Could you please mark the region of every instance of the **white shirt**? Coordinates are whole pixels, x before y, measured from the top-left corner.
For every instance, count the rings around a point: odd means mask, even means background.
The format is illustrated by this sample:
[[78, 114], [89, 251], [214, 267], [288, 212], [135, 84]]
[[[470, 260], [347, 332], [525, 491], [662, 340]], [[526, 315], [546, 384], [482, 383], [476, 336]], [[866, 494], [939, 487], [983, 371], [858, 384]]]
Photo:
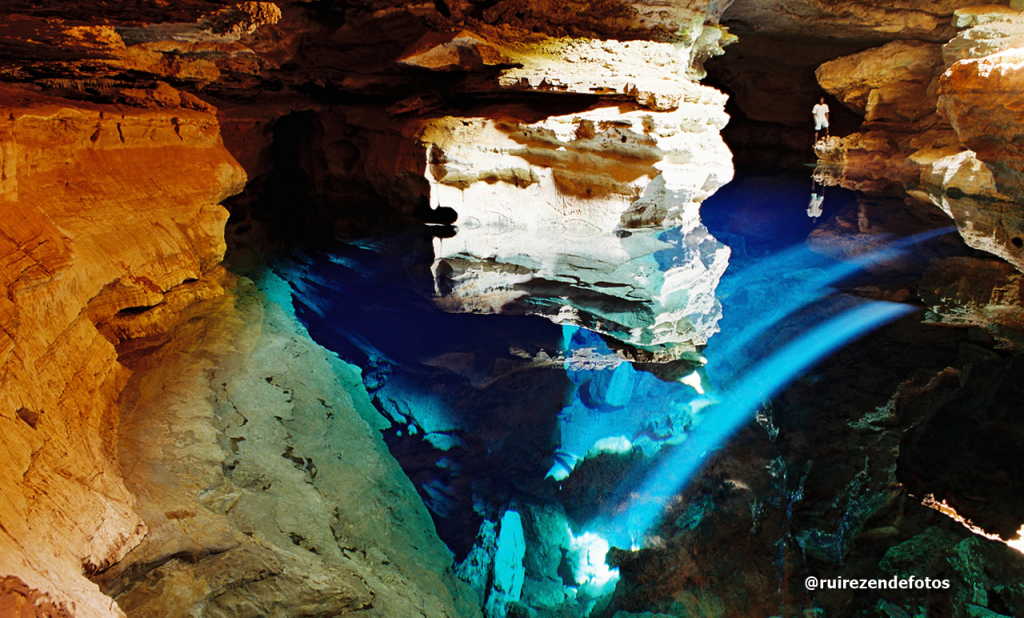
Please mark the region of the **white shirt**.
[[808, 209], [807, 210], [807, 215], [812, 218], [818, 218], [823, 214], [822, 205], [824, 196], [823, 192], [820, 194], [812, 193]]
[[814, 118], [819, 124], [824, 122], [827, 120], [827, 116], [829, 112], [829, 108], [825, 103], [820, 103], [813, 106], [812, 113]]

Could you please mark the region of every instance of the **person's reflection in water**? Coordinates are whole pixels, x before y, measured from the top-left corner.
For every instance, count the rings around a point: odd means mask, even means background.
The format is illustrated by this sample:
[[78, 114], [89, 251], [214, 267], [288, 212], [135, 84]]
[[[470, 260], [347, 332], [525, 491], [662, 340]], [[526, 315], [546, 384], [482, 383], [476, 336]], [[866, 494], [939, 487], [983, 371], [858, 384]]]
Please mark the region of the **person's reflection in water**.
[[810, 202], [806, 212], [809, 217], [815, 220], [823, 214], [822, 207], [824, 196], [824, 188], [816, 183], [815, 179], [812, 176], [812, 190], [810, 198]]

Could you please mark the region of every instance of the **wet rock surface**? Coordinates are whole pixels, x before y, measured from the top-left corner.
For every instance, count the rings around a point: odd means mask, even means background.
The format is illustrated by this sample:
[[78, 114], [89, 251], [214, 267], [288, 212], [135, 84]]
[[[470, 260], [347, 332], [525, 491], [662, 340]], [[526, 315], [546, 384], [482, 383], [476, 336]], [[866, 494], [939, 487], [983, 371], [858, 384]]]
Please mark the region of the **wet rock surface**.
[[[550, 97], [558, 102], [533, 104], [536, 118], [587, 110], [602, 96], [661, 113], [709, 100], [712, 120], [697, 122], [710, 135], [724, 122], [715, 93], [693, 83], [702, 59], [721, 50], [716, 13], [704, 2], [681, 5], [597, 3], [582, 11], [558, 5], [443, 3], [198, 3], [185, 1], [128, 7], [88, 2], [64, 10], [47, 3], [14, 3], [0, 26], [0, 72], [11, 117], [3, 152], [4, 235], [11, 236], [7, 253], [4, 363], [13, 511], [3, 519], [11, 545], [2, 566], [55, 603], [76, 603], [83, 615], [119, 615], [121, 610], [79, 575], [108, 570], [146, 535], [143, 513], [153, 521], [151, 541], [107, 581], [134, 613], [170, 611], [172, 596], [228, 601], [227, 583], [210, 583], [219, 569], [235, 574], [258, 562], [297, 585], [291, 593], [253, 579], [269, 613], [294, 601], [319, 611], [349, 611], [367, 604], [367, 586], [345, 576], [337, 607], [326, 600], [334, 584], [302, 576], [318, 558], [255, 548], [237, 561], [226, 547], [235, 541], [221, 517], [200, 517], [191, 497], [159, 514], [157, 503], [142, 499], [154, 477], [134, 478], [139, 514], [117, 468], [118, 396], [129, 377], [109, 344], [155, 337], [194, 302], [213, 302], [225, 292], [214, 270], [225, 249], [220, 229], [228, 212], [217, 204], [244, 185], [242, 170], [221, 144], [221, 118], [226, 142], [250, 174], [250, 190], [231, 206], [240, 222], [251, 212], [283, 225], [275, 239], [331, 235], [339, 211], [327, 205], [360, 195], [348, 230], [431, 216], [424, 160], [388, 161], [393, 153], [418, 152], [415, 133], [403, 133], [409, 116], [471, 117], [479, 96], [507, 93]], [[196, 518], [216, 523], [197, 548], [167, 531]], [[218, 555], [224, 564], [189, 569], [171, 560], [163, 577], [149, 567], [171, 556]], [[323, 121], [339, 108], [358, 117], [360, 103], [373, 121]], [[427, 615], [446, 613], [451, 602], [423, 597], [419, 603]], [[144, 573], [169, 585], [156, 594], [131, 578]], [[49, 517], [37, 509], [34, 494], [61, 502]], [[205, 475], [218, 455], [209, 444], [199, 448]], [[80, 419], [81, 430], [59, 431], [65, 417]], [[716, 183], [700, 181], [689, 192], [713, 191]], [[611, 33], [628, 33], [629, 41], [601, 41]], [[30, 538], [53, 538], [54, 553]], [[718, 142], [719, 176], [728, 155]], [[390, 185], [403, 183], [414, 190], [394, 192]], [[452, 27], [465, 35], [444, 37]]]
[[[820, 175], [849, 188], [908, 195], [942, 208], [956, 222], [968, 244], [1017, 264], [1019, 247], [1011, 243], [1019, 226], [1012, 203], [1019, 198], [1019, 168], [1016, 141], [1020, 118], [1016, 118], [1015, 56], [1012, 48], [1022, 26], [1019, 10], [995, 5], [958, 8], [952, 22], [961, 31], [940, 47], [936, 44], [898, 41], [826, 63], [816, 71], [821, 86], [865, 117], [860, 131], [815, 147], [819, 159], [825, 166]], [[855, 61], [872, 82], [867, 83], [845, 65]], [[874, 59], [881, 62], [873, 71]]]
[[[905, 319], [847, 347], [813, 369], [759, 411], [728, 446], [711, 456], [653, 531], [647, 547], [638, 551], [612, 550], [608, 560], [620, 568], [622, 579], [604, 616], [662, 615], [771, 616], [781, 615], [876, 616], [911, 615], [967, 616], [990, 611], [998, 615], [1015, 616], [1014, 575], [1024, 562], [1017, 551], [976, 535], [949, 517], [959, 511], [987, 533], [1013, 540], [1021, 522], [1011, 511], [994, 508], [993, 496], [1012, 489], [1014, 474], [998, 470], [1003, 459], [997, 446], [983, 476], [1006, 484], [1001, 490], [977, 477], [964, 477], [957, 490], [946, 489], [961, 479], [941, 472], [950, 453], [973, 451], [990, 431], [998, 431], [1007, 444], [1015, 443], [1013, 428], [999, 429], [1005, 421], [981, 422], [970, 432], [932, 426], [940, 409], [949, 423], [990, 414], [1012, 419], [996, 401], [1011, 402], [1013, 378], [1001, 382], [1015, 364], [1017, 357], [992, 350], [1013, 335], [989, 335], [979, 328], [958, 330], [924, 325], [918, 317]], [[940, 257], [966, 250], [940, 237], [918, 254], [933, 252], [935, 262], [897, 259], [872, 270], [875, 276], [846, 283], [848, 290], [878, 298], [904, 298], [939, 285], [942, 264], [955, 282], [957, 267], [979, 269], [985, 264], [978, 256]], [[864, 199], [843, 209], [834, 204], [831, 216], [811, 234], [835, 234], [863, 250], [893, 231], [911, 232], [942, 222], [941, 214], [903, 208], [899, 200], [878, 201], [866, 211]], [[822, 579], [910, 578], [949, 580], [949, 589], [890, 590], [808, 589], [804, 582], [809, 575]], [[737, 293], [726, 274], [723, 284], [726, 317], [756, 297]], [[962, 279], [958, 287], [939, 288], [958, 291], [966, 308], [983, 302]], [[921, 502], [948, 500], [958, 491], [962, 498], [943, 514]], [[758, 257], [759, 245], [747, 234], [747, 257], [734, 259], [734, 268]], [[1005, 384], [1005, 400], [996, 388], [969, 385], [982, 378]], [[784, 321], [766, 338], [779, 337], [805, 316]], [[988, 498], [968, 489], [970, 478], [989, 489]], [[1010, 265], [995, 263], [983, 267], [1003, 273], [1016, 272]], [[963, 441], [939, 446], [939, 439]], [[735, 247], [740, 245], [728, 235], [721, 235]], [[980, 461], [958, 468], [964, 473]], [[816, 249], [835, 248], [829, 241]], [[724, 222], [711, 218], [717, 230]], [[711, 360], [715, 345], [706, 351]]]
[[[902, 471], [911, 453], [940, 452], [918, 445], [917, 431], [930, 426], [933, 410], [956, 398], [964, 360], [990, 355], [966, 341], [966, 334], [905, 322], [846, 349], [800, 380], [763, 411], [764, 422], [746, 427], [728, 447], [714, 457], [666, 516], [650, 548], [634, 552], [612, 551], [609, 559], [621, 569], [623, 578], [607, 615], [642, 615], [647, 611], [682, 617], [696, 610], [719, 616], [797, 615], [809, 610], [831, 616], [892, 615], [973, 616], [971, 604], [1010, 616], [1016, 611], [996, 598], [1024, 563], [1019, 553], [999, 543], [976, 537], [944, 515], [921, 505], [921, 484], [900, 484], [910, 477]], [[949, 590], [885, 591], [808, 589], [804, 579], [909, 578], [949, 579]], [[1005, 527], [1016, 531], [1017, 519], [1009, 518]], [[928, 463], [914, 469], [929, 477]], [[929, 463], [945, 468], [934, 455]]]
[[135, 374], [123, 390], [119, 456], [128, 488], [137, 496], [135, 507], [150, 531], [144, 540], [118, 564], [94, 580], [130, 615], [268, 615], [276, 613], [350, 613], [389, 616], [410, 614], [470, 616], [479, 612], [450, 569], [451, 559], [407, 479], [388, 453], [376, 429], [385, 423], [371, 407], [354, 371], [308, 340], [291, 316], [264, 294], [274, 292], [274, 279], [267, 279], [262, 293], [248, 280], [221, 273], [225, 296], [189, 307], [173, 326], [159, 335], [135, 339], [121, 347], [120, 358]]
[[[1020, 556], [947, 518], [956, 512], [1006, 541], [1019, 529], [1015, 352], [1020, 344], [1020, 240], [1019, 4], [799, 0], [523, 2], [192, 2], [60, 4], [14, 0], [0, 23], [0, 97], [10, 117], [0, 136], [0, 398], [5, 398], [0, 614], [97, 616], [367, 614], [530, 616], [737, 615], [1013, 616], [1023, 613]], [[809, 243], [820, 257], [849, 262], [901, 235], [954, 222], [973, 252], [940, 240], [850, 283], [840, 308], [862, 298], [924, 302], [928, 312], [902, 321], [815, 369], [764, 407], [677, 497], [645, 549], [610, 553], [623, 578], [617, 586], [580, 524], [624, 504], [612, 491], [715, 418], [692, 394], [709, 383], [698, 346], [714, 341], [723, 296], [750, 321], [774, 309], [766, 289], [720, 284], [727, 257], [757, 261], [778, 238], [805, 237], [806, 187], [798, 226], [777, 215], [786, 182], [768, 183], [728, 228], [708, 234], [696, 209], [731, 177], [723, 96], [697, 83], [707, 62], [714, 82], [735, 96], [730, 146], [772, 145], [743, 160], [800, 167], [811, 160], [809, 107], [827, 90], [837, 137], [818, 145], [823, 180], [872, 193], [858, 200], [829, 199]], [[222, 269], [225, 199], [244, 185], [244, 194], [227, 202], [236, 234], [255, 227], [260, 250], [289, 256], [274, 266], [294, 287], [258, 282], [278, 305]], [[949, 590], [869, 592], [805, 589], [805, 577], [926, 577], [950, 579]], [[360, 264], [367, 236], [408, 221], [431, 223], [430, 231], [391, 247], [400, 269]], [[310, 330], [362, 366], [369, 397], [363, 400], [353, 371], [316, 346], [282, 309], [291, 293]], [[834, 308], [823, 301], [764, 335], [765, 346], [782, 345]], [[825, 269], [816, 265], [763, 274], [758, 284], [795, 293]], [[348, 236], [350, 248], [328, 257], [291, 243], [331, 240]], [[662, 390], [680, 394], [662, 407], [644, 407]], [[933, 210], [893, 208], [907, 197]], [[736, 363], [757, 362], [760, 350], [749, 349]], [[412, 293], [394, 292], [395, 274]]]

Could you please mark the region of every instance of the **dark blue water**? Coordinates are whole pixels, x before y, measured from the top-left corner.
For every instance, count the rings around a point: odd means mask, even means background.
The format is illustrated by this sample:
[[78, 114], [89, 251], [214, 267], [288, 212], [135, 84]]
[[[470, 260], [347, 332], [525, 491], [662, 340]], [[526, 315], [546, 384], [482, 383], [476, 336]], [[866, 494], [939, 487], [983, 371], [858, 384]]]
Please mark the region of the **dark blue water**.
[[[340, 242], [329, 250], [297, 252], [275, 264], [275, 270], [292, 285], [296, 312], [315, 340], [362, 369], [365, 384], [376, 406], [393, 424], [384, 434], [387, 444], [422, 496], [442, 537], [460, 560], [471, 550], [481, 521], [496, 519], [512, 503], [554, 504], [567, 511], [575, 533], [599, 526], [620, 546], [642, 544], [645, 531], [656, 523], [664, 499], [681, 490], [706, 458], [739, 426], [751, 422], [758, 405], [845, 342], [914, 308], [877, 304], [838, 289], [851, 279], [870, 280], [873, 274], [808, 247], [807, 236], [840, 213], [857, 209], [857, 196], [841, 189], [815, 186], [807, 175], [745, 174], [703, 204], [703, 219], [712, 234], [733, 248], [732, 262], [717, 291], [723, 307], [722, 332], [711, 339], [702, 362], [683, 362], [668, 381], [619, 359], [601, 336], [534, 316], [444, 313], [434, 303], [432, 227], [417, 228], [370, 241]], [[663, 271], [687, 259], [680, 232], [666, 229], [659, 237], [670, 246], [654, 256]], [[594, 473], [593, 466], [564, 479], [582, 459], [601, 450], [617, 460], [614, 473]], [[640, 515], [631, 510], [630, 496], [639, 490], [653, 497]], [[872, 247], [893, 242], [906, 229], [891, 233], [876, 229]], [[572, 362], [582, 353], [595, 361]], [[821, 214], [810, 208], [816, 194]]]
[[[720, 189], [701, 205], [701, 221], [719, 239], [733, 247], [738, 259], [774, 253], [786, 248], [802, 244], [815, 227], [837, 212], [857, 204], [857, 194], [838, 187], [823, 187], [811, 179], [810, 174], [775, 170], [760, 170], [738, 171], [734, 181]], [[813, 218], [807, 214], [813, 194], [821, 196], [821, 215]]]
[[295, 312], [316, 341], [362, 369], [364, 382], [374, 403], [393, 424], [384, 434], [389, 448], [420, 491], [444, 540], [460, 558], [471, 548], [480, 522], [494, 507], [514, 499], [549, 500], [556, 488], [544, 479], [557, 447], [557, 417], [572, 387], [560, 365], [528, 363], [523, 357], [556, 357], [562, 341], [562, 327], [537, 316], [444, 313], [433, 302], [431, 228], [424, 226], [370, 242], [339, 243], [329, 251], [298, 253], [274, 267], [292, 286]]

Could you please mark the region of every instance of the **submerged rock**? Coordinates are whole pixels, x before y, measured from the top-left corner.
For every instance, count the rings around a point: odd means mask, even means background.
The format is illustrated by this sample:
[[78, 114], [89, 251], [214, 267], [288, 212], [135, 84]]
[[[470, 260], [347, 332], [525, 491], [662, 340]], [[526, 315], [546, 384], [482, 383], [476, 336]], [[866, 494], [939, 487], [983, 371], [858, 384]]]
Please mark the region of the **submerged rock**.
[[918, 288], [918, 294], [928, 307], [928, 320], [944, 324], [975, 326], [984, 329], [1004, 348], [1018, 350], [1024, 347], [1024, 292], [1022, 288], [1023, 275], [1011, 265], [997, 260], [966, 257], [952, 257], [934, 261], [923, 277]]
[[504, 618], [508, 613], [510, 604], [518, 602], [522, 594], [525, 572], [523, 561], [526, 550], [526, 543], [523, 533], [522, 517], [514, 510], [508, 510], [503, 515], [499, 524], [492, 573], [492, 584], [484, 609], [485, 618]]
[[[135, 372], [124, 390], [119, 452], [127, 486], [138, 496], [136, 506], [150, 533], [125, 559], [95, 579], [130, 615], [201, 616], [356, 612], [371, 615], [479, 616], [472, 594], [453, 574], [451, 553], [438, 539], [431, 520], [408, 479], [389, 454], [374, 426], [383, 424], [358, 382], [358, 373], [312, 342], [285, 309], [258, 292], [250, 281], [222, 274], [227, 296], [190, 306], [171, 330], [122, 345], [121, 358]], [[272, 277], [264, 291], [276, 293]]]

